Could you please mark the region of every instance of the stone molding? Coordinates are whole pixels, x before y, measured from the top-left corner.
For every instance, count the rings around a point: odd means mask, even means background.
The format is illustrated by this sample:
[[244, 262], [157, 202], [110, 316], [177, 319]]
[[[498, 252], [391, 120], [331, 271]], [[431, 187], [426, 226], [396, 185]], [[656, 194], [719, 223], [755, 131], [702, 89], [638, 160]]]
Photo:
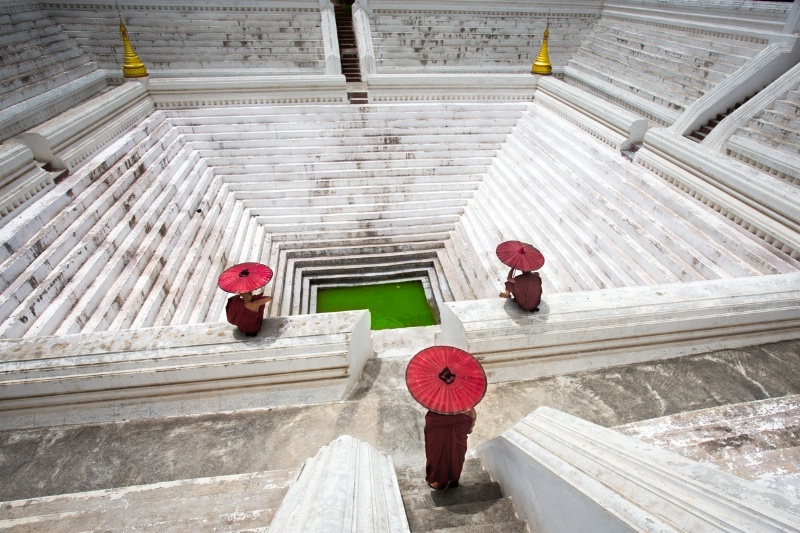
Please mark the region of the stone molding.
[[410, 532], [397, 478], [391, 457], [377, 450], [369, 444], [358, 440], [348, 435], [343, 435], [322, 448], [315, 456], [304, 463], [296, 480], [289, 489], [268, 530], [269, 533], [311, 531], [332, 533], [339, 532]]
[[441, 308], [441, 333], [437, 337], [437, 344], [456, 346], [476, 356], [483, 364], [490, 382], [515, 381], [702, 353], [710, 351], [798, 338], [800, 334], [800, 274], [784, 274], [751, 278], [693, 282], [544, 295], [537, 314], [527, 313], [511, 301], [501, 299], [449, 302]]
[[485, 74], [432, 74], [373, 74], [363, 77], [368, 86], [371, 102], [431, 101], [532, 101], [539, 77], [528, 74], [513, 74], [493, 73], [489, 79]]
[[373, 355], [369, 311], [354, 311], [266, 319], [260, 335], [252, 339], [236, 333], [229, 324], [204, 324], [0, 341], [0, 428], [4, 429], [170, 416], [342, 400], [355, 385], [367, 360]]
[[548, 407], [540, 407], [498, 437], [478, 447], [477, 452], [492, 475], [514, 501], [518, 512], [534, 531], [545, 533], [568, 531], [618, 532], [649, 531], [723, 532], [732, 531], [795, 531], [800, 527], [797, 501], [775, 491], [637, 440]]
[[188, 108], [208, 106], [235, 105], [252, 105], [298, 103], [348, 103], [344, 75], [253, 76], [238, 75], [234, 76], [207, 78], [190, 77], [158, 78], [151, 79], [149, 83], [149, 92], [157, 108]]

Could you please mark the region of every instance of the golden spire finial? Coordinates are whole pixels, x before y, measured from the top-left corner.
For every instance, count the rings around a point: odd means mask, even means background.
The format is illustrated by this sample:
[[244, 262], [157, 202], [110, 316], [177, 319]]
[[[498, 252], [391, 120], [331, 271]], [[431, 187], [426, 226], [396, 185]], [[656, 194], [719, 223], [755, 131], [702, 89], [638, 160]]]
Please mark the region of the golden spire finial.
[[549, 27], [549, 19], [544, 33], [540, 50], [532, 66], [531, 72], [534, 74], [543, 75], [552, 75], [552, 66], [550, 62], [548, 51]]
[[147, 77], [148, 73], [144, 64], [136, 54], [131, 44], [120, 13], [120, 23], [119, 27], [123, 42], [124, 51], [123, 74], [124, 78], [134, 78]]

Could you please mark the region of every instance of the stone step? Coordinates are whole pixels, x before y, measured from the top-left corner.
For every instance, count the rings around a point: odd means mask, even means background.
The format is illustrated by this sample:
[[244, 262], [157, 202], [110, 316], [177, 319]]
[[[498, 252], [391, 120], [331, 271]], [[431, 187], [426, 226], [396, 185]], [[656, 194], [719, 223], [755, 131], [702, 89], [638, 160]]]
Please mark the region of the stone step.
[[595, 30], [597, 33], [618, 35], [639, 42], [650, 43], [665, 42], [690, 47], [701, 51], [705, 50], [721, 52], [728, 54], [738, 54], [745, 57], [751, 57], [764, 47], [764, 43], [752, 42], [738, 38], [735, 34], [726, 35], [719, 33], [713, 36], [687, 28], [683, 29], [667, 26], [661, 27], [649, 24], [638, 24], [630, 20], [621, 21], [608, 18], [601, 18]]
[[381, 149], [383, 145], [378, 145], [372, 150], [365, 146], [363, 151], [335, 149], [325, 153], [319, 153], [319, 147], [303, 147], [295, 151], [287, 149], [280, 153], [268, 150], [261, 154], [257, 148], [233, 150], [200, 150], [200, 156], [208, 160], [215, 166], [262, 164], [267, 163], [275, 165], [282, 164], [294, 164], [307, 153], [307, 159], [316, 164], [323, 163], [345, 163], [371, 161], [404, 160], [446, 160], [449, 165], [451, 161], [479, 157], [491, 157], [495, 150], [477, 145], [462, 150], [454, 149], [449, 146], [428, 145], [426, 150], [417, 149], [418, 146], [396, 145], [390, 150]]
[[275, 471], [183, 480], [38, 498], [4, 503], [4, 516], [0, 526], [10, 531], [21, 531], [59, 533], [78, 531], [122, 529], [126, 530], [175, 532], [205, 529], [229, 529], [233, 523], [237, 530], [250, 530], [268, 527], [278, 507], [297, 475], [295, 470]]
[[513, 505], [509, 497], [504, 499], [471, 503], [455, 504], [444, 507], [407, 511], [408, 521], [412, 532], [433, 531], [437, 529], [468, 526], [479, 526], [501, 522], [516, 522], [517, 518]]
[[[756, 53], [760, 48], [739, 47], [735, 45], [730, 45], [731, 41], [698, 41], [691, 38], [681, 40], [677, 37], [660, 38], [656, 35], [644, 32], [637, 33], [600, 31], [593, 33], [592, 40], [593, 44], [599, 44], [612, 52], [616, 49], [630, 50], [634, 53], [639, 52], [653, 58], [659, 58], [666, 61], [674, 61], [678, 64], [685, 65], [694, 64], [701, 69], [713, 66], [715, 70], [728, 74], [734, 71]], [[581, 51], [586, 53], [586, 48]]]
[[790, 115], [783, 115], [776, 112], [771, 112], [765, 111], [761, 117], [750, 121], [747, 127], [757, 129], [764, 135], [778, 139], [787, 144], [796, 146], [800, 145], [800, 116]]
[[592, 54], [595, 50], [606, 57], [624, 57], [630, 60], [634, 60], [638, 57], [643, 57], [654, 63], [666, 62], [688, 72], [693, 65], [699, 72], [706, 72], [719, 75], [727, 75], [735, 71], [750, 57], [752, 50], [748, 50], [746, 56], [734, 56], [729, 53], [710, 49], [706, 46], [696, 46], [689, 44], [666, 40], [652, 40], [650, 36], [642, 36], [643, 41], [633, 40], [617, 35], [601, 32], [592, 34], [592, 48], [582, 48], [578, 54]]
[[591, 50], [585, 50], [575, 56], [583, 59], [585, 63], [595, 63], [596, 70], [615, 69], [618, 73], [627, 71], [630, 76], [638, 79], [647, 80], [690, 94], [708, 90], [708, 88], [725, 79], [729, 74], [737, 69], [738, 65], [723, 65], [707, 60], [698, 67], [698, 60], [691, 58], [679, 60], [669, 56], [663, 57], [634, 50], [611, 50], [598, 46], [593, 46]]
[[700, 95], [687, 93], [682, 90], [673, 90], [665, 84], [632, 76], [636, 71], [630, 71], [622, 64], [613, 69], [599, 68], [591, 61], [575, 58], [568, 63], [572, 67], [586, 73], [600, 80], [627, 91], [637, 96], [662, 106], [683, 109]]
[[429, 531], [429, 533], [529, 533], [526, 522], [519, 520], [514, 521], [501, 522], [473, 525], [450, 527], [437, 529]]
[[79, 80], [83, 77], [95, 72], [97, 68], [96, 64], [91, 62], [84, 62], [66, 71], [60, 70], [51, 72], [42, 72], [42, 79], [9, 91], [2, 95], [2, 105], [6, 108], [25, 102], [36, 96], [45, 94], [50, 91], [59, 89], [68, 82]]
[[[430, 488], [425, 480], [425, 468], [424, 463], [417, 467], [398, 467], [395, 469], [400, 489], [403, 494], [408, 493], [430, 491]], [[483, 467], [481, 460], [476, 458], [467, 458], [464, 463], [460, 485], [464, 486], [491, 483], [491, 479], [488, 473]]]

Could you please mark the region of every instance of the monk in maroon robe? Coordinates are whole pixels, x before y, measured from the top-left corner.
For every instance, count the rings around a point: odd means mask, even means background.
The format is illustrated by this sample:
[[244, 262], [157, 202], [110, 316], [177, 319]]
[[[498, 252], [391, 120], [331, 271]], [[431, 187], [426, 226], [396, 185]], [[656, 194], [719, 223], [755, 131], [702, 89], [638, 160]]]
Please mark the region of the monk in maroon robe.
[[477, 415], [473, 408], [466, 412], [452, 415], [446, 415], [428, 411], [425, 418], [426, 481], [431, 487], [438, 490], [458, 486], [459, 481], [467, 450], [467, 435], [471, 433], [475, 423]]
[[267, 303], [271, 302], [271, 297], [260, 294], [255, 295], [251, 292], [230, 296], [226, 305], [226, 313], [229, 322], [237, 326], [239, 330], [249, 336], [256, 336], [260, 330], [263, 322], [264, 311]]
[[514, 300], [523, 310], [537, 313], [542, 293], [542, 280], [537, 272], [522, 272], [519, 276], [513, 277], [514, 269], [512, 268], [508, 275], [506, 283], [506, 291], [500, 293], [500, 297], [507, 298], [512, 295]]

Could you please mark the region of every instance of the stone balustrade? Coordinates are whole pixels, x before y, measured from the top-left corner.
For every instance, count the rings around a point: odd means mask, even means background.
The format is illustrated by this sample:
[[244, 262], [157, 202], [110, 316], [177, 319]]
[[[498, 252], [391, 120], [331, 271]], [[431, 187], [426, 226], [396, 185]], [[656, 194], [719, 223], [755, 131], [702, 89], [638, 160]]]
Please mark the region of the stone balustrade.
[[48, 164], [51, 168], [72, 170], [87, 158], [114, 140], [123, 132], [150, 114], [154, 107], [144, 85], [136, 82], [131, 82], [110, 90], [73, 108], [69, 113], [56, 117], [21, 134], [22, 139], [32, 150], [37, 160]]
[[514, 502], [517, 511], [528, 523], [531, 530], [547, 533], [561, 531], [702, 531], [717, 532], [740, 531], [790, 531], [800, 529], [800, 517], [795, 500], [778, 492], [599, 426], [548, 407], [540, 407], [497, 438], [481, 445], [477, 451], [487, 468]]
[[3, 144], [3, 149], [0, 155], [0, 205], [0, 218], [7, 217], [41, 193], [52, 188], [56, 180], [60, 179], [67, 172], [62, 170], [56, 171], [49, 171], [42, 168], [34, 159], [33, 153], [28, 146], [20, 141], [8, 141]]
[[169, 416], [302, 403], [312, 403], [341, 400], [356, 383], [367, 360], [373, 353], [368, 310], [270, 319], [265, 321], [259, 336], [250, 339], [234, 332], [234, 327], [223, 323], [214, 323], [28, 339], [0, 341], [0, 425], [3, 429]]
[[321, 449], [316, 456], [306, 461], [301, 469], [297, 479], [289, 489], [268, 530], [270, 533], [304, 531], [348, 532], [363, 531], [410, 532], [409, 525], [392, 459], [370, 445], [347, 435], [343, 435]]
[[567, 120], [590, 132], [591, 134], [617, 150], [628, 150], [642, 141], [647, 128], [647, 120], [622, 108], [610, 105], [608, 102], [553, 78], [542, 78], [537, 85], [535, 100]]

